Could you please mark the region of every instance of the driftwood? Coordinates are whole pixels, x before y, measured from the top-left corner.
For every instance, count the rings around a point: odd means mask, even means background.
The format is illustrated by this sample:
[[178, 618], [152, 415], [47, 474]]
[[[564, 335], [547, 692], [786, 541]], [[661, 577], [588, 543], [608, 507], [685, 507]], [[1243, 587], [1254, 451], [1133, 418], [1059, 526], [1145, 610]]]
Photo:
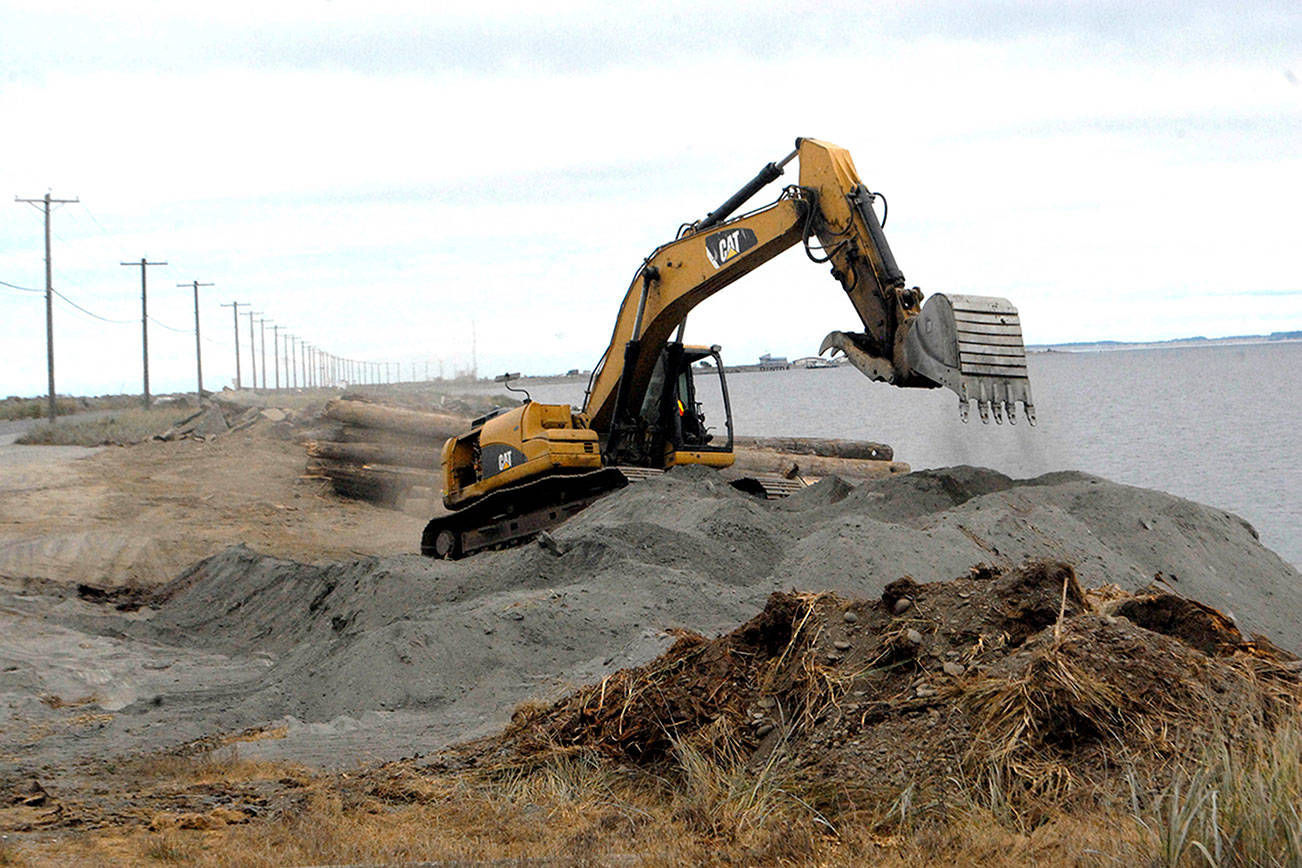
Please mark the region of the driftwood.
[[434, 487], [438, 485], [438, 475], [432, 471], [398, 466], [374, 464], [359, 465], [324, 459], [309, 460], [306, 476], [330, 480], [335, 492], [341, 495], [389, 505], [397, 505], [411, 489], [419, 486]]
[[767, 437], [738, 437], [734, 438], [734, 449], [759, 450], [805, 456], [820, 456], [832, 458], [893, 461], [893, 449], [888, 445], [867, 441], [821, 438]]
[[448, 438], [463, 433], [469, 429], [469, 420], [464, 417], [444, 413], [426, 412], [353, 400], [335, 399], [328, 403], [325, 412], [327, 418], [341, 422], [346, 425], [394, 432], [427, 438], [440, 444]]
[[337, 494], [397, 506], [414, 490], [441, 489], [440, 460], [442, 446], [446, 439], [463, 433], [470, 428], [470, 420], [462, 416], [433, 412], [426, 412], [356, 400], [335, 399], [326, 406], [325, 417], [331, 424], [321, 432], [328, 437], [307, 443], [308, 475], [329, 480]]
[[735, 461], [733, 467], [737, 470], [766, 473], [775, 473], [790, 477], [800, 476], [805, 477], [837, 476], [848, 479], [869, 479], [910, 472], [909, 465], [903, 462], [829, 457], [813, 455], [796, 455], [774, 451], [743, 448], [734, 448]]
[[437, 471], [441, 462], [441, 443], [436, 446], [420, 447], [382, 443], [312, 441], [307, 444], [308, 454], [313, 457], [347, 464], [364, 465], [391, 465], [424, 470], [430, 472]]

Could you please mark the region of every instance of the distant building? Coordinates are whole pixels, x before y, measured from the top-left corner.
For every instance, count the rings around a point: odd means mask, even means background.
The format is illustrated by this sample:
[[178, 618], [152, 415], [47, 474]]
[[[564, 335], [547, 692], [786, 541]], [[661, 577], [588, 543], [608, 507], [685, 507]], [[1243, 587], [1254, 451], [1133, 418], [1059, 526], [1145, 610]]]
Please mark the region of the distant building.
[[786, 357], [778, 357], [768, 354], [764, 354], [759, 357], [759, 366], [760, 370], [782, 370], [789, 369], [791, 366]]
[[818, 356], [812, 356], [796, 359], [791, 363], [792, 367], [813, 369], [832, 368], [837, 366], [834, 361]]

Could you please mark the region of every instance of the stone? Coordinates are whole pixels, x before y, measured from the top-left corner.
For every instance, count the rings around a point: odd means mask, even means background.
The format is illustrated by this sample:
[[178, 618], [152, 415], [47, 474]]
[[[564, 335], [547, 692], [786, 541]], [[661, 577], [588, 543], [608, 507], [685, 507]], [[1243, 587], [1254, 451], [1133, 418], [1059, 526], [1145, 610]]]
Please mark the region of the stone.
[[209, 439], [226, 432], [229, 427], [219, 407], [214, 404], [209, 404], [194, 425], [191, 431], [193, 436]]

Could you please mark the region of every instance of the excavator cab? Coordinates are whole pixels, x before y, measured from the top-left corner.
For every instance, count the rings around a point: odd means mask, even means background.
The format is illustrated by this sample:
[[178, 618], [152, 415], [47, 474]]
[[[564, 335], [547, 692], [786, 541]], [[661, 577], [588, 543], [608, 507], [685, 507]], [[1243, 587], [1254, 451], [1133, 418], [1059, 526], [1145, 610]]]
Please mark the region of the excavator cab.
[[[615, 463], [658, 468], [666, 468], [682, 464], [703, 464], [717, 468], [732, 464], [733, 424], [726, 382], [718, 346], [692, 346], [672, 341], [666, 343], [652, 372], [636, 421], [636, 432], [619, 439], [620, 459]], [[711, 378], [698, 384], [697, 374]]]
[[702, 464], [714, 467], [730, 466], [733, 461], [733, 423], [726, 381], [718, 347], [686, 346], [676, 343], [666, 345], [665, 356], [667, 370], [678, 370], [672, 389], [666, 390], [662, 404], [663, 427], [666, 433], [664, 448], [664, 467], [686, 464]]

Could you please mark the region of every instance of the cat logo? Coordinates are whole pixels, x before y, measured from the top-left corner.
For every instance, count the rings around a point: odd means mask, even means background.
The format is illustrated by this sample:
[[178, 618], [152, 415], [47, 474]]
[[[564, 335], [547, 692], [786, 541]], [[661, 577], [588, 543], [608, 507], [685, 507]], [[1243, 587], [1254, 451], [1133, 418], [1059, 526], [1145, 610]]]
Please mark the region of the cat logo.
[[714, 268], [718, 269], [731, 260], [756, 246], [758, 242], [755, 233], [750, 228], [735, 228], [708, 236], [705, 241], [707, 255]]
[[507, 444], [484, 444], [481, 453], [481, 478], [488, 478], [516, 467], [527, 461], [527, 456], [519, 450]]

